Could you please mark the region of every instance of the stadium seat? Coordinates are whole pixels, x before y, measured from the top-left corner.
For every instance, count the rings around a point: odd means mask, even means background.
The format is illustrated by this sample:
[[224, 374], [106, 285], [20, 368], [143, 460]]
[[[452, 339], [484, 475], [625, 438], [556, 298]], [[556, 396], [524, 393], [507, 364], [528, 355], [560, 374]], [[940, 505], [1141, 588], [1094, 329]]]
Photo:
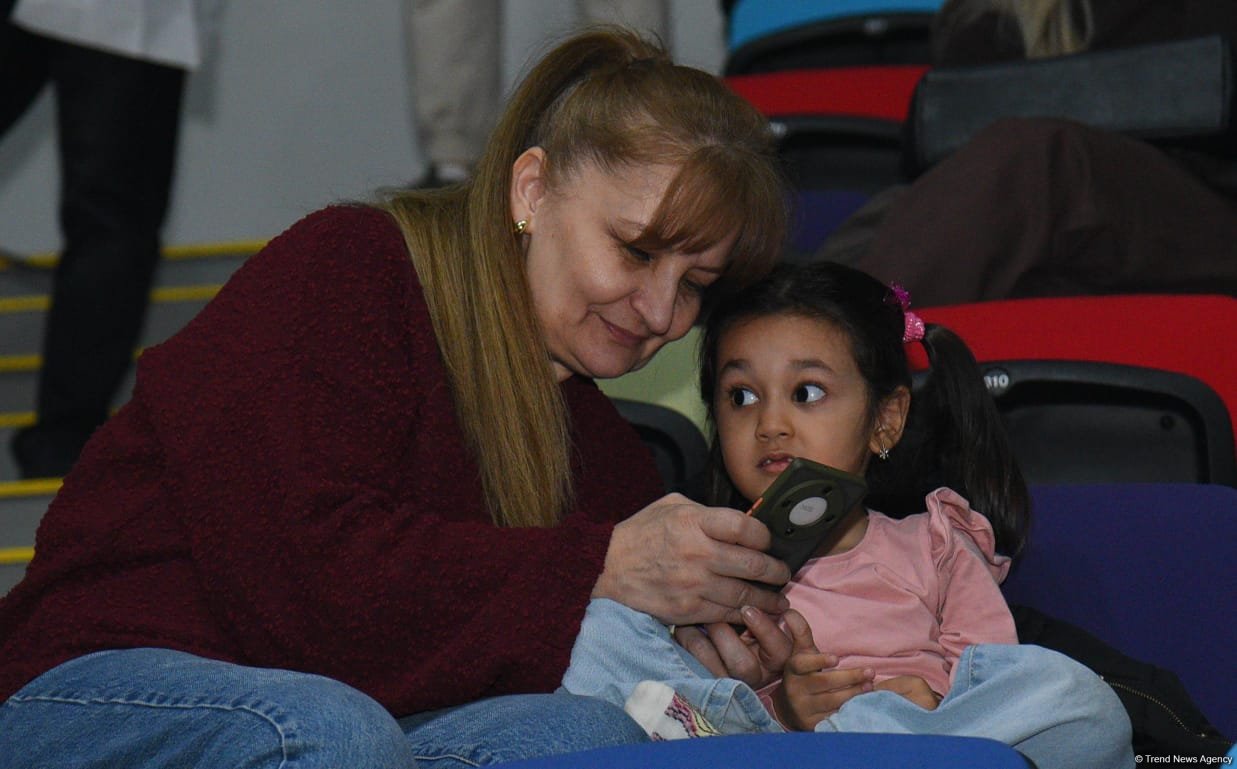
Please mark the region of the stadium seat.
[[886, 734], [830, 734], [797, 733], [789, 734], [727, 736], [604, 748], [506, 764], [509, 769], [709, 769], [756, 769], [762, 767], [780, 767], [798, 769], [838, 769], [854, 767], [869, 769], [1026, 769], [1029, 763], [1014, 750], [998, 742], [977, 738]]
[[1237, 733], [1237, 665], [1233, 665], [1234, 643], [1237, 638], [1237, 559], [1232, 548], [1237, 539], [1237, 490], [1226, 486], [1202, 484], [1088, 484], [1032, 487], [1033, 511], [1029, 543], [1017, 559], [1002, 589], [1011, 604], [1026, 605], [1076, 625], [1129, 656], [1174, 671], [1208, 720], [1231, 740]]
[[[968, 343], [984, 371], [986, 383], [1005, 415], [1017, 454], [1031, 483], [1158, 481], [1204, 482], [1237, 485], [1233, 415], [1237, 412], [1237, 360], [1232, 357], [1237, 298], [1213, 295], [1136, 295], [1004, 300], [920, 309], [923, 320], [952, 328]], [[920, 352], [915, 352], [917, 366], [927, 365]]]

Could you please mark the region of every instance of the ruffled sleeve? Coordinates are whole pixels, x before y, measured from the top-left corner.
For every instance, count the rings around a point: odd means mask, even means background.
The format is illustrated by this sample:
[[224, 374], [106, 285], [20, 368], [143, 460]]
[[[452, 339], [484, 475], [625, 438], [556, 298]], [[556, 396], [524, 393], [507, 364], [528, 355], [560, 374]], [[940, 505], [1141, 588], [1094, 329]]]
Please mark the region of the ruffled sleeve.
[[1011, 564], [1011, 558], [996, 553], [995, 533], [991, 524], [983, 515], [972, 509], [966, 499], [951, 489], [941, 488], [931, 493], [927, 498], [932, 558], [939, 568], [947, 561], [955, 557], [958, 546], [966, 547], [983, 560], [996, 583], [1001, 583], [1007, 575]]
[[938, 612], [940, 619], [940, 644], [949, 661], [952, 675], [954, 663], [968, 645], [983, 643], [1018, 643], [1012, 617], [999, 586], [1010, 568], [1011, 559], [995, 552], [995, 535], [991, 525], [985, 517], [971, 508], [965, 499], [951, 489], [941, 488], [927, 496], [931, 555], [936, 566], [940, 586]]

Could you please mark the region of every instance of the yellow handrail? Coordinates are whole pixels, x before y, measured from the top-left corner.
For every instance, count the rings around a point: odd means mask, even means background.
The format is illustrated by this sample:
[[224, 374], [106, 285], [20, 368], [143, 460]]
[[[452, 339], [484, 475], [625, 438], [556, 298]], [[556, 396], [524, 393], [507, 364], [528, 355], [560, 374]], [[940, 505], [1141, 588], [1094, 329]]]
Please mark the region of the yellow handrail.
[[32, 560], [34, 553], [33, 547], [12, 547], [8, 548], [0, 548], [0, 565], [16, 565], [27, 564]]
[[[152, 303], [166, 303], [209, 300], [222, 288], [222, 284], [204, 284], [200, 285], [158, 287], [152, 290], [150, 296]], [[0, 297], [0, 314], [46, 311], [50, 305], [50, 297], [46, 295], [24, 295], [26, 296]]]
[[62, 480], [58, 478], [46, 478], [17, 481], [0, 482], [0, 499], [7, 498], [48, 495], [53, 495], [61, 488]]
[[[198, 258], [208, 258], [214, 256], [248, 256], [262, 249], [266, 244], [267, 240], [253, 239], [213, 243], [167, 246], [162, 249], [162, 258], [170, 260], [182, 260]], [[55, 267], [59, 259], [59, 252], [45, 252], [21, 256], [0, 254], [0, 272], [17, 263], [41, 269], [49, 269]]]

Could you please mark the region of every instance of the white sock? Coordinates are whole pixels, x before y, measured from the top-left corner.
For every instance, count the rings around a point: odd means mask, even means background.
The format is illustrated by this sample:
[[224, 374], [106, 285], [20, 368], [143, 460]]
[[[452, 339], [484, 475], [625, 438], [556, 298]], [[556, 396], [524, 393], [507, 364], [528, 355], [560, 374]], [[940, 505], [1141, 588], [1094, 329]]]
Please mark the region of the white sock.
[[654, 740], [669, 740], [713, 736], [720, 734], [688, 700], [667, 685], [656, 681], [644, 681], [638, 684], [624, 705], [624, 709], [646, 732]]

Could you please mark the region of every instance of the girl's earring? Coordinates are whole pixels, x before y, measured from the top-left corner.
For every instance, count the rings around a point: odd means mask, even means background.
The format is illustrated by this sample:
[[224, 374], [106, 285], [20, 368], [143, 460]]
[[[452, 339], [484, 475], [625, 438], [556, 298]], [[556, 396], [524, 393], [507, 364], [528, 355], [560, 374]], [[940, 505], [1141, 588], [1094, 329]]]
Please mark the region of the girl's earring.
[[882, 446], [878, 454], [879, 460], [888, 460], [890, 454], [890, 450], [886, 447]]
[[525, 232], [528, 225], [528, 220], [522, 219], [515, 222], [514, 227], [514, 231], [517, 236], [522, 236]]

